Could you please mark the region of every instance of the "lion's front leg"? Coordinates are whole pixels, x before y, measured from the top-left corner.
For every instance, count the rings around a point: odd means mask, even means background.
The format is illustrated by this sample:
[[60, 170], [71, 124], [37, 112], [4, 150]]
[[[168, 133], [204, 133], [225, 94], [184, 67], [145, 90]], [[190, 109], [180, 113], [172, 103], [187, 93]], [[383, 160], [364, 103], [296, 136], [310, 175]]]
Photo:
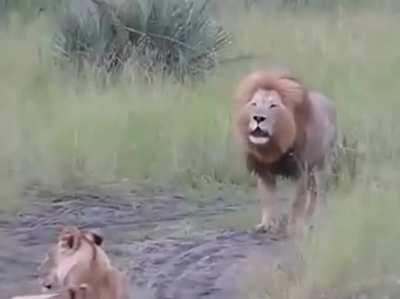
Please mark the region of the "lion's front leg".
[[279, 228], [279, 222], [277, 218], [276, 209], [276, 181], [272, 178], [264, 179], [266, 178], [258, 178], [257, 182], [257, 186], [258, 194], [261, 204], [262, 212], [261, 222], [255, 227], [256, 232], [263, 233], [271, 231], [272, 232], [277, 232]]
[[304, 224], [307, 203], [308, 189], [308, 172], [304, 172], [298, 180], [297, 185], [295, 198], [292, 204], [290, 217], [289, 220], [289, 225], [287, 230], [289, 235], [296, 236], [302, 236], [304, 232], [304, 228], [305, 222]]

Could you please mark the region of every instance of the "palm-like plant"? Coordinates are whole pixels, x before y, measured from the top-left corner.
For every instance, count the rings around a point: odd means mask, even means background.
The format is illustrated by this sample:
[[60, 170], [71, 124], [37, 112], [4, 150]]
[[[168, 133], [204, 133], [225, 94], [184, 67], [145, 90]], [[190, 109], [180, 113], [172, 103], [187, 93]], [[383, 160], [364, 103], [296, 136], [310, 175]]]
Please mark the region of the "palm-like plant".
[[120, 71], [126, 68], [131, 68], [146, 74], [151, 78], [154, 74], [171, 75], [180, 81], [188, 79], [197, 79], [202, 77], [217, 65], [219, 52], [231, 42], [231, 36], [222, 29], [212, 17], [209, 8], [210, 0], [126, 0], [118, 4], [112, 4], [103, 0], [79, 1], [81, 9], [75, 9], [71, 6], [65, 15], [55, 41], [57, 52], [70, 61], [75, 61], [80, 65], [88, 63], [108, 72]]

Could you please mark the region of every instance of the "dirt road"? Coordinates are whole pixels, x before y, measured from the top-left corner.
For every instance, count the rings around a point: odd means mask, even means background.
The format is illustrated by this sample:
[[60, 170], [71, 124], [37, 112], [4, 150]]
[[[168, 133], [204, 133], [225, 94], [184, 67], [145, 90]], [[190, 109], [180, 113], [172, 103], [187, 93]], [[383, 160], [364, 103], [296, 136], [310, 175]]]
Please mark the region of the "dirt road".
[[292, 255], [288, 241], [275, 241], [267, 235], [257, 235], [249, 231], [234, 229], [225, 229], [212, 225], [213, 221], [230, 214], [239, 212], [245, 205], [238, 203], [230, 203], [222, 199], [211, 200], [202, 204], [190, 202], [181, 196], [168, 193], [153, 193], [147, 196], [124, 188], [112, 188], [105, 190], [86, 190], [60, 194], [42, 194], [38, 192], [27, 193], [28, 203], [15, 218], [4, 214], [0, 215], [0, 298], [40, 291], [37, 284], [37, 267], [41, 258], [48, 248], [55, 240], [59, 225], [76, 225], [87, 228], [101, 228], [104, 232], [106, 250], [115, 264], [129, 275], [136, 298], [147, 299], [222, 299], [249, 298], [245, 285], [255, 267], [275, 268], [279, 264], [287, 263]]

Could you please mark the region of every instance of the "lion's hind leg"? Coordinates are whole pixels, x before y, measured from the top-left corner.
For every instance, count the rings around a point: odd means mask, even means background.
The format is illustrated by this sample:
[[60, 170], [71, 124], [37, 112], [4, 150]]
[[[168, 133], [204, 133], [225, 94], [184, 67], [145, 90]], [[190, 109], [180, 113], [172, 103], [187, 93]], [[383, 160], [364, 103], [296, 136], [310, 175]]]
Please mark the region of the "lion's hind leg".
[[296, 195], [291, 207], [291, 211], [288, 225], [287, 232], [289, 235], [298, 236], [302, 236], [304, 232], [306, 207], [307, 207], [308, 187], [308, 173], [304, 172], [298, 180], [297, 182]]
[[318, 173], [314, 171], [310, 173], [308, 181], [308, 190], [310, 194], [310, 197], [309, 202], [307, 207], [306, 216], [307, 221], [309, 221], [313, 216], [314, 215], [317, 203], [319, 201], [320, 195], [320, 179]]

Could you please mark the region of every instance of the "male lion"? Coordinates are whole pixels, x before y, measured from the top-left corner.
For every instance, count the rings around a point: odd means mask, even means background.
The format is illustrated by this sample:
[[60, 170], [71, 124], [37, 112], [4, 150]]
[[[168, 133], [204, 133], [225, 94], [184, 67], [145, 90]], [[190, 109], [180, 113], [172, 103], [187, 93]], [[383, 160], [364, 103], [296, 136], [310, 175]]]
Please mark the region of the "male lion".
[[127, 280], [119, 271], [112, 267], [108, 258], [104, 250], [100, 247], [103, 242], [103, 238], [98, 233], [92, 232], [84, 232], [75, 227], [65, 227], [59, 236], [58, 242], [55, 246], [51, 248], [46, 257], [42, 262], [39, 268], [39, 279], [41, 284], [45, 289], [50, 290], [57, 288], [61, 290], [60, 298], [65, 299], [130, 299]]
[[[277, 233], [279, 225], [274, 205], [276, 198], [276, 178], [280, 176], [292, 179], [297, 183], [296, 197], [292, 204], [288, 229], [289, 233], [302, 233], [303, 225], [303, 220], [308, 219], [313, 215], [319, 191], [319, 178], [321, 171], [327, 169], [329, 159], [334, 152], [337, 137], [336, 118], [336, 110], [331, 102], [323, 95], [314, 91], [307, 90], [300, 81], [288, 72], [281, 71], [276, 72], [256, 71], [245, 77], [239, 85], [236, 96], [236, 105], [234, 122], [236, 135], [244, 151], [249, 171], [255, 173], [257, 177], [257, 186], [262, 200], [262, 216], [261, 223], [256, 226], [256, 231], [261, 232], [272, 231]], [[310, 200], [307, 207], [307, 196], [310, 190]]]

